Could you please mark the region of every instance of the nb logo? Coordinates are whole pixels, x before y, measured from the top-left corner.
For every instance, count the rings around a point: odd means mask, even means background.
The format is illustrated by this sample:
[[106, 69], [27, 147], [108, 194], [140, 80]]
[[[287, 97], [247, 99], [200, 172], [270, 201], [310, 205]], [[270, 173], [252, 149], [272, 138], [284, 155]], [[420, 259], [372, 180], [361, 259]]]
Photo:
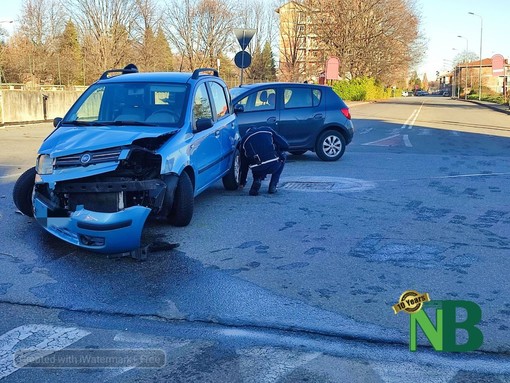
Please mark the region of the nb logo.
[[[416, 351], [417, 347], [417, 337], [418, 325], [420, 327], [436, 351], [457, 352], [462, 352], [473, 351], [479, 348], [483, 342], [483, 334], [480, 329], [475, 326], [480, 323], [482, 316], [481, 308], [473, 302], [460, 300], [449, 300], [435, 301], [424, 302], [424, 308], [435, 308], [435, 317], [436, 327], [434, 325], [424, 309], [410, 315], [410, 351]], [[457, 344], [457, 330], [464, 330], [467, 335], [467, 341], [461, 344]], [[463, 321], [457, 322], [457, 316], [458, 308], [464, 310], [466, 315]]]

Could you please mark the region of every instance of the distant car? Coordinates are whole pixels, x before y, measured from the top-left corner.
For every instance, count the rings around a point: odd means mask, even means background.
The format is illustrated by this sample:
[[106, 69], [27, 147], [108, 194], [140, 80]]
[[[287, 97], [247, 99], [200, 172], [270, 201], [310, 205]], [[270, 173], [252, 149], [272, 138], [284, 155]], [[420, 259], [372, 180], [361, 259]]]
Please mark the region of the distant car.
[[278, 82], [274, 83], [253, 84], [231, 89], [234, 107], [241, 136], [250, 126], [269, 126], [289, 141], [291, 154], [300, 155], [309, 150], [313, 150], [322, 161], [334, 161], [340, 159], [344, 153], [346, 146], [352, 141], [354, 130], [349, 109], [345, 103], [330, 87], [321, 85], [298, 83], [289, 83]]
[[13, 198], [16, 206], [24, 215], [32, 216], [49, 232], [59, 238], [80, 247], [103, 253], [119, 253], [134, 250], [140, 246], [141, 232], [149, 214], [167, 219], [174, 226], [186, 226], [192, 219], [194, 197], [222, 178], [225, 189], [236, 190], [238, 186], [239, 168], [239, 154], [237, 147], [240, 137], [227, 86], [215, 70], [203, 68], [190, 73], [143, 73], [127, 68], [108, 71], [84, 92], [64, 117], [55, 119], [54, 124], [56, 128], [44, 141], [38, 152], [36, 166], [23, 173], [14, 185]]
[[408, 91], [402, 91], [402, 96], [404, 97], [408, 97], [409, 95]]

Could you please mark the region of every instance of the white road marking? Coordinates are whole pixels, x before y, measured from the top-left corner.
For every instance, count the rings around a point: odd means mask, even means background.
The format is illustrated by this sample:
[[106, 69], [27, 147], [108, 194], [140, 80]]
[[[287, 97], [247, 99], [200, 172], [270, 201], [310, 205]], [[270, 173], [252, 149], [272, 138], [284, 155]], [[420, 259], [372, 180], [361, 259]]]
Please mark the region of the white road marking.
[[403, 135], [403, 140], [406, 147], [412, 147], [413, 145], [411, 143], [407, 134]]
[[313, 360], [322, 355], [320, 352], [302, 352], [271, 347], [254, 347], [237, 351], [239, 358], [240, 371], [243, 376], [242, 383], [276, 383], [297, 368]]
[[417, 114], [418, 110], [415, 109], [405, 122], [402, 126], [401, 129], [405, 129], [408, 128], [409, 124], [413, 117]]
[[361, 144], [364, 145], [372, 145], [376, 144], [392, 139], [400, 136], [400, 134], [397, 134], [381, 139], [367, 143]]
[[[392, 383], [419, 382], [442, 383], [448, 383], [457, 374], [459, 370], [454, 368], [439, 368], [436, 366], [417, 366], [416, 363], [409, 363], [401, 362], [397, 363], [385, 362], [371, 362], [370, 364], [374, 370], [379, 375], [383, 382]], [[405, 370], [405, 374], [401, 373]]]
[[16, 174], [12, 174], [1, 176], [0, 175], [0, 179], [6, 179], [11, 178], [18, 177], [23, 173], [14, 173]]
[[357, 131], [357, 134], [366, 134], [373, 130], [373, 128], [367, 128], [363, 129], [359, 131]]
[[[91, 333], [87, 331], [72, 327], [68, 328], [49, 325], [37, 324], [30, 324], [15, 328], [0, 336], [0, 380], [18, 370], [23, 365], [15, 364], [14, 357], [17, 350], [32, 350], [38, 357], [42, 357], [63, 349]], [[29, 353], [24, 353], [24, 356], [29, 357]]]

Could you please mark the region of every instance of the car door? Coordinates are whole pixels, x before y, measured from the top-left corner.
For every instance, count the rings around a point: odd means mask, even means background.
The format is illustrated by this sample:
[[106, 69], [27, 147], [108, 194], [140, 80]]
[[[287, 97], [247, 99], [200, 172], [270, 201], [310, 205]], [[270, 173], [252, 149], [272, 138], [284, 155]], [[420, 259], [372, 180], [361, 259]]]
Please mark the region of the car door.
[[240, 134], [243, 135], [249, 127], [256, 126], [268, 126], [275, 130], [279, 119], [279, 111], [277, 107], [276, 87], [267, 87], [265, 88], [259, 88], [249, 93], [235, 104], [244, 106], [244, 111], [237, 114], [237, 118]]
[[214, 81], [209, 81], [208, 84], [212, 102], [212, 106], [216, 129], [220, 131], [219, 137], [222, 154], [219, 172], [222, 174], [226, 172], [230, 167], [231, 163], [231, 157], [235, 149], [237, 142], [235, 122], [235, 116], [231, 112], [231, 106], [228, 91], [226, 88], [219, 83]]
[[280, 110], [280, 118], [276, 130], [278, 132], [287, 139], [291, 148], [306, 148], [310, 149], [314, 147], [315, 140], [318, 133], [323, 128], [325, 117], [325, 103], [323, 99], [324, 93], [319, 87], [291, 85], [287, 85], [281, 88], [283, 92], [282, 107]]
[[193, 141], [190, 146], [190, 158], [196, 174], [195, 187], [195, 194], [200, 193], [206, 186], [219, 177], [222, 152], [219, 136], [220, 132], [217, 125], [213, 123], [209, 128], [200, 131], [198, 127], [201, 121], [208, 119], [213, 122], [213, 116], [211, 103], [205, 82], [202, 82], [196, 89], [193, 98], [192, 125], [193, 123]]

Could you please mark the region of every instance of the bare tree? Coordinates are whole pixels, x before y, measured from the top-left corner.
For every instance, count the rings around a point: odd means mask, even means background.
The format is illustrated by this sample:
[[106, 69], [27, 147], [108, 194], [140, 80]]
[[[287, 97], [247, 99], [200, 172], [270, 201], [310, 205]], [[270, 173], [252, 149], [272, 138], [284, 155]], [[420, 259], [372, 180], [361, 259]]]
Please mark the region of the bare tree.
[[136, 65], [142, 70], [153, 71], [160, 69], [157, 62], [158, 51], [164, 47], [158, 47], [158, 43], [156, 36], [156, 32], [162, 24], [162, 14], [156, 0], [136, 0], [137, 16], [135, 20], [132, 36]]
[[62, 9], [58, 0], [25, 0], [22, 6], [22, 13], [19, 20], [20, 26], [18, 33], [19, 38], [12, 41], [24, 41], [20, 45], [17, 50], [23, 49], [20, 55], [25, 73], [20, 76], [37, 84], [39, 81], [52, 83], [57, 76], [56, 68], [52, 63], [56, 55], [58, 38], [62, 31], [64, 26]]
[[134, 55], [132, 45], [131, 35], [134, 29], [137, 9], [135, 0], [64, 0], [71, 14], [81, 33], [83, 41], [83, 48], [86, 55], [85, 59], [88, 70], [96, 76], [106, 69], [122, 66], [131, 61]]
[[172, 44], [180, 56], [179, 70], [191, 70], [198, 67], [207, 66], [216, 66], [216, 60], [233, 46], [232, 29], [234, 25], [234, 18], [236, 6], [232, 0], [169, 0], [167, 7], [167, 22], [165, 26], [167, 33]]
[[351, 77], [370, 76], [385, 82], [391, 82], [404, 71], [408, 70], [410, 66], [420, 60], [423, 53], [420, 37], [418, 31], [419, 17], [412, 0], [305, 0], [310, 11], [309, 16], [316, 28], [317, 40], [323, 44], [326, 54], [337, 56], [341, 64], [340, 73]]
[[280, 76], [283, 81], [299, 81], [306, 76], [306, 46], [307, 40], [307, 23], [308, 7], [298, 2], [291, 1], [285, 4], [278, 9], [280, 17], [280, 37], [279, 41], [280, 53]]

